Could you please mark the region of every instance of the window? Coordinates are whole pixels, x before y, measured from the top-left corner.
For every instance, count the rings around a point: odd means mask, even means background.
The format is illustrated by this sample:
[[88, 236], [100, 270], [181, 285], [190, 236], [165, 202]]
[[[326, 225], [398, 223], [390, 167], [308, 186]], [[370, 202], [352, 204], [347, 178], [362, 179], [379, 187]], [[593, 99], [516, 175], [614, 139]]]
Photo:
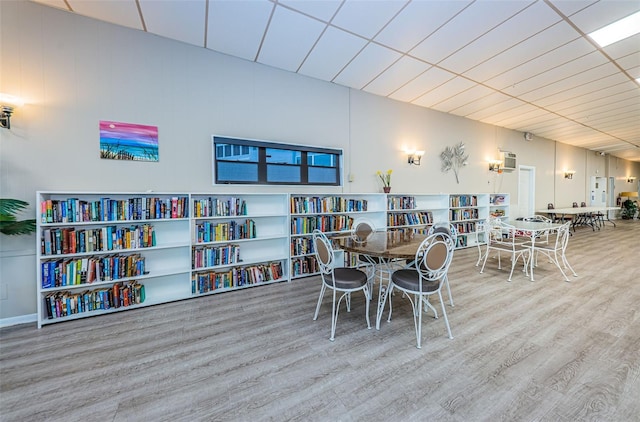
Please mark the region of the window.
[[336, 186], [340, 185], [340, 176], [342, 151], [332, 149], [274, 143], [263, 141], [248, 140], [214, 136], [213, 140], [214, 162], [214, 184], [275, 184], [298, 185], [327, 185]]

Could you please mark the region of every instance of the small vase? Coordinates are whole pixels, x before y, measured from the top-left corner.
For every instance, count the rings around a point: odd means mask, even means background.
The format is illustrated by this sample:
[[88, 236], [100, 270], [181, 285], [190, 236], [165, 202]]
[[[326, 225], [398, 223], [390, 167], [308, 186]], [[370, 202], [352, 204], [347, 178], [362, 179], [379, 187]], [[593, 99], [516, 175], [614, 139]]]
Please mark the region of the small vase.
[[389, 193], [391, 189], [391, 187], [385, 187], [387, 186], [383, 187], [383, 192], [385, 193]]

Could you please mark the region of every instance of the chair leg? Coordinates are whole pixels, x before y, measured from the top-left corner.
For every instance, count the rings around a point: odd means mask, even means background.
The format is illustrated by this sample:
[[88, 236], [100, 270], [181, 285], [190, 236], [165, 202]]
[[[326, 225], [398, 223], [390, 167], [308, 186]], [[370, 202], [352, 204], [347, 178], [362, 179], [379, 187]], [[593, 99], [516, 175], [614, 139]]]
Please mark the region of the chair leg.
[[323, 297], [326, 289], [326, 286], [323, 281], [317, 304], [315, 313], [313, 319], [313, 320], [317, 320]]
[[447, 289], [449, 299], [451, 307], [454, 307], [454, 305], [451, 292], [450, 285], [448, 280], [448, 276], [445, 276], [445, 281]]
[[370, 317], [369, 312], [370, 314], [370, 308], [371, 292], [368, 291], [368, 287], [364, 287], [366, 288], [363, 290], [365, 297], [365, 301], [366, 311], [365, 309], [366, 314], [367, 328], [371, 329]]
[[335, 336], [335, 332], [337, 323], [337, 319], [339, 311], [339, 303], [345, 295], [344, 293], [336, 303], [336, 290], [332, 289], [333, 294], [332, 311], [332, 321], [330, 341], [334, 341]]
[[444, 303], [441, 292], [440, 291], [438, 292], [440, 300], [444, 318], [449, 338], [453, 340], [453, 337], [451, 331], [450, 326], [446, 312]]
[[422, 301], [420, 295], [415, 295], [415, 301], [412, 301], [414, 316], [414, 321], [417, 343], [417, 348], [421, 350], [421, 338], [422, 316]]

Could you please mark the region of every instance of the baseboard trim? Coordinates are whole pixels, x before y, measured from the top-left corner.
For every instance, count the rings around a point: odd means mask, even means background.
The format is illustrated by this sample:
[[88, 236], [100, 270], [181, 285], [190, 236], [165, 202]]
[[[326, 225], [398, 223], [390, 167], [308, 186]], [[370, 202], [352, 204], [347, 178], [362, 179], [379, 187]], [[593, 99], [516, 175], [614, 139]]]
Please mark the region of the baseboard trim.
[[0, 319], [0, 328], [12, 326], [21, 324], [32, 323], [37, 323], [37, 314], [35, 313], [33, 314], [24, 315], [13, 317]]

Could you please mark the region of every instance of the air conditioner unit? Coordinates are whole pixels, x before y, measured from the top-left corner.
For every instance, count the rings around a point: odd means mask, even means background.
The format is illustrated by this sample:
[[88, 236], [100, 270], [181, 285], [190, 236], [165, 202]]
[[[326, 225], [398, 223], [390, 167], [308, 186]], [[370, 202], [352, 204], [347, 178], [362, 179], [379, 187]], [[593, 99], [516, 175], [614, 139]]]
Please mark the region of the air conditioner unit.
[[516, 154], [511, 152], [505, 151], [501, 151], [500, 154], [500, 159], [502, 162], [502, 168], [505, 170], [515, 170], [517, 165], [516, 160]]

